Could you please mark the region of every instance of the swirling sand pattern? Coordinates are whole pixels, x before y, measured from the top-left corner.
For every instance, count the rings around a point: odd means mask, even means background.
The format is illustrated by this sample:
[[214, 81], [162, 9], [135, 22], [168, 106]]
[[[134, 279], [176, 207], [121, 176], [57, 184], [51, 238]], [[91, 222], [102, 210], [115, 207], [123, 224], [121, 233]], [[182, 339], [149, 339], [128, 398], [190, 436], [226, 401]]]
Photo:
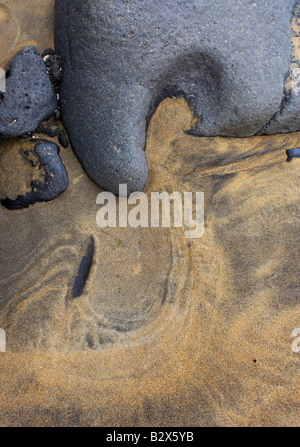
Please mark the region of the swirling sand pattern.
[[[205, 191], [205, 233], [201, 239], [188, 242], [182, 230], [145, 229], [143, 233], [132, 229], [100, 229], [95, 226], [95, 197], [100, 190], [86, 178], [70, 149], [61, 155], [70, 175], [70, 188], [53, 203], [38, 206], [13, 217], [5, 211], [1, 218], [12, 226], [19, 258], [27, 256], [28, 266], [18, 265], [14, 247], [4, 240], [0, 242], [6, 256], [16, 260], [5, 272], [7, 278], [0, 289], [9, 291], [7, 298], [14, 296], [24, 304], [5, 318], [12, 329], [8, 327], [11, 351], [1, 358], [0, 370], [3, 380], [0, 392], [1, 425], [139, 425], [143, 426], [226, 425], [299, 425], [297, 384], [300, 358], [291, 349], [291, 332], [299, 325], [297, 317], [299, 291], [297, 268], [299, 159], [286, 163], [285, 149], [299, 144], [299, 134], [279, 135], [246, 139], [196, 138], [185, 134], [184, 130], [190, 127], [193, 115], [182, 99], [165, 101], [155, 113], [148, 132], [147, 149], [151, 175], [145, 192], [156, 190]], [[95, 261], [84, 294], [69, 307], [63, 307], [92, 234], [95, 239]], [[32, 253], [32, 235], [26, 239], [17, 233], [42, 221], [45, 235]], [[165, 292], [166, 298], [163, 307], [160, 301]], [[32, 327], [37, 335], [31, 340]], [[150, 292], [145, 302], [143, 298], [146, 291]]]
[[[192, 126], [193, 116], [184, 100], [165, 100], [158, 109], [150, 124], [146, 148], [151, 174], [145, 191], [205, 191], [205, 233], [201, 239], [188, 242], [180, 230], [146, 229], [142, 232], [114, 229], [99, 230], [94, 219], [98, 209], [95, 203], [99, 188], [88, 179], [69, 148], [60, 152], [69, 175], [70, 185], [67, 191], [51, 203], [36, 205], [27, 210], [12, 213], [0, 207], [1, 280], [0, 285], [0, 324], [8, 330], [8, 352], [0, 355], [0, 426], [177, 426], [226, 425], [299, 426], [299, 354], [293, 353], [291, 347], [291, 332], [299, 326], [298, 245], [299, 241], [299, 158], [286, 163], [285, 149], [299, 146], [299, 134], [278, 135], [245, 139], [195, 138], [183, 132]], [[2, 65], [21, 46], [36, 38], [39, 49], [52, 45], [51, 27], [53, 0], [26, 1], [1, 1], [1, 17], [10, 13], [9, 28], [1, 38], [2, 43], [16, 30], [15, 38], [1, 48]], [[75, 300], [71, 300], [74, 281], [91, 237], [95, 240], [94, 262], [82, 295]]]
[[[81, 295], [74, 298], [73, 293], [74, 284], [81, 260], [89, 243], [89, 236], [81, 233], [71, 235], [65, 234], [63, 238], [54, 237], [51, 241], [42, 241], [38, 248], [31, 252], [24, 268], [0, 281], [1, 291], [0, 301], [1, 305], [0, 327], [6, 330], [8, 343], [7, 350], [11, 352], [24, 352], [56, 350], [63, 352], [91, 350], [101, 349], [116, 342], [129, 342], [133, 331], [148, 323], [162, 311], [162, 307], [170, 301], [176, 302], [180, 283], [184, 288], [187, 278], [186, 258], [181, 259], [178, 249], [170, 240], [158, 238], [163, 246], [163, 250], [154, 242], [150, 247], [155, 253], [145, 251], [145, 242], [139, 249], [144, 252], [137, 262], [141, 263], [146, 256], [149, 263], [162, 256], [162, 265], [155, 263], [148, 267], [149, 272], [137, 277], [133, 271], [142, 269], [142, 263], [138, 269], [134, 263], [132, 276], [125, 266], [130, 257], [125, 248], [117, 250], [118, 255], [116, 260], [110, 255], [111, 261], [100, 254], [110, 249], [111, 238], [108, 234], [95, 235], [96, 245], [91, 272]], [[108, 278], [102, 273], [104, 269], [110, 270], [111, 262], [115, 263], [119, 272], [116, 276], [124, 275], [122, 282], [127, 281], [129, 286], [123, 285], [122, 294], [116, 278], [115, 284], [112, 278]], [[155, 277], [155, 284], [149, 288], [149, 282]], [[137, 290], [132, 297], [130, 290]]]
[[[96, 224], [96, 197], [100, 189], [86, 178], [71, 149], [62, 153], [65, 163], [73, 165], [69, 172], [70, 188], [52, 203], [35, 205], [26, 210], [12, 213], [2, 207], [0, 214], [8, 232], [2, 242], [2, 256], [8, 261], [1, 264], [0, 325], [7, 331], [8, 351], [13, 352], [57, 350], [63, 352], [102, 349], [115, 343], [130, 341], [132, 332], [149, 323], [160, 314], [167, 303], [184, 302], [184, 291], [188, 279], [189, 263], [184, 255], [180, 235], [165, 229], [145, 229], [138, 231], [131, 229], [99, 229]], [[92, 240], [94, 246], [89, 275], [81, 293], [75, 297], [73, 293], [81, 263]], [[13, 156], [6, 165], [5, 175], [15, 168]]]

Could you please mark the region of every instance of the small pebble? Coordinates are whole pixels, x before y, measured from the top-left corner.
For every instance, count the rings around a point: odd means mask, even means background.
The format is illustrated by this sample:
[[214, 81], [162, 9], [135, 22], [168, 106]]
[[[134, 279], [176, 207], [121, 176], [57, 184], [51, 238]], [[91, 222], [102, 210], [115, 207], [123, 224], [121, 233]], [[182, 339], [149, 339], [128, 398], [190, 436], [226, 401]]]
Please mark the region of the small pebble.
[[53, 49], [51, 48], [46, 48], [43, 52], [41, 56], [42, 56], [42, 58], [46, 57], [47, 56], [53, 56], [55, 54]]
[[22, 135], [21, 134], [20, 138], [25, 138], [23, 139], [27, 138], [30, 138], [31, 137], [31, 133], [26, 133]]
[[59, 143], [65, 148], [67, 148], [69, 144], [69, 140], [68, 139], [65, 131], [63, 130], [62, 130], [59, 135]]
[[59, 126], [57, 122], [55, 121], [51, 121], [44, 123], [40, 123], [36, 130], [36, 133], [40, 133], [45, 134], [50, 137], [52, 138], [57, 136], [59, 133]]
[[54, 114], [54, 117], [56, 121], [59, 121], [61, 118], [61, 114], [60, 110], [56, 110]]
[[299, 158], [300, 156], [300, 147], [295, 147], [297, 148], [294, 148], [286, 150], [286, 154], [288, 158], [287, 159], [286, 161], [289, 162], [291, 161], [293, 157]]

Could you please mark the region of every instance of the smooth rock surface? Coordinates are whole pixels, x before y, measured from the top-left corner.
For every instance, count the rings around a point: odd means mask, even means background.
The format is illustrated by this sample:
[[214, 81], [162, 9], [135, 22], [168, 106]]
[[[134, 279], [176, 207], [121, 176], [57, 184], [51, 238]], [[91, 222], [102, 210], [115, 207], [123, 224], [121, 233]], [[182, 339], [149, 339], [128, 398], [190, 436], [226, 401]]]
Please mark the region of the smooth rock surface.
[[6, 81], [6, 91], [3, 96], [0, 106], [0, 135], [5, 138], [16, 137], [35, 130], [39, 123], [52, 115], [57, 106], [56, 96], [46, 69], [45, 64], [38, 51], [34, 46], [28, 46], [17, 53], [10, 63], [8, 79]]
[[56, 52], [63, 57], [63, 74], [61, 96], [63, 119], [78, 157], [87, 172], [100, 186], [117, 193], [119, 183], [129, 183], [129, 192], [143, 188], [148, 175], [146, 159], [144, 152], [147, 123], [160, 101], [169, 96], [184, 96], [194, 110], [197, 120], [188, 132], [194, 135], [210, 136], [214, 135], [246, 137], [256, 134], [269, 122], [281, 106], [285, 82], [291, 59], [291, 21], [295, 0], [276, 0], [259, 2], [231, 0], [226, 2], [197, 0], [154, 0], [150, 2], [144, 0], [99, 2], [91, 2], [84, 0], [61, 0], [56, 2]]
[[300, 147], [298, 147], [296, 148], [288, 149], [286, 152], [287, 157], [287, 161], [289, 162], [294, 158], [300, 158]]
[[65, 131], [63, 129], [59, 134], [59, 142], [62, 147], [67, 148], [69, 145], [69, 141]]
[[53, 200], [66, 190], [68, 183], [68, 176], [65, 168], [59, 156], [59, 150], [57, 145], [52, 142], [45, 140], [32, 139], [28, 141], [20, 140], [8, 140], [2, 144], [0, 155], [1, 166], [0, 173], [0, 194], [1, 204], [10, 210], [24, 209], [38, 202], [47, 202]]

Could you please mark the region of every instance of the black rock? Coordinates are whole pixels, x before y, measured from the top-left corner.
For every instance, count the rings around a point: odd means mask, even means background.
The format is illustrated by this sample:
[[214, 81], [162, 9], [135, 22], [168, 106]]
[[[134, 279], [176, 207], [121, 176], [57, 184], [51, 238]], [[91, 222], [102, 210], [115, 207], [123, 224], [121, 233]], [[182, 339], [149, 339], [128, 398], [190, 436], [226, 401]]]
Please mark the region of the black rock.
[[67, 148], [69, 144], [69, 141], [67, 137], [66, 132], [62, 130], [59, 135], [59, 143], [65, 148]]
[[62, 73], [62, 61], [61, 57], [57, 55], [52, 55], [54, 56], [50, 56], [45, 60], [46, 68], [47, 66], [47, 71], [52, 83], [54, 89], [56, 93], [59, 93], [61, 81]]
[[36, 133], [40, 133], [45, 134], [50, 137], [52, 138], [58, 135], [60, 130], [58, 123], [55, 121], [49, 121], [45, 123], [40, 123], [36, 130]]
[[57, 54], [63, 57], [63, 73], [60, 96], [63, 121], [77, 156], [92, 179], [104, 188], [117, 193], [119, 183], [127, 183], [129, 193], [143, 188], [149, 174], [144, 151], [147, 125], [158, 104], [168, 96], [182, 96], [188, 100], [198, 120], [197, 125], [188, 133], [199, 136], [224, 136], [245, 137], [254, 135], [264, 127], [279, 109], [282, 101], [284, 81], [290, 65], [291, 53], [291, 19], [295, 0], [251, 1], [229, 0], [225, 2], [202, 0], [133, 0], [129, 1], [111, 0], [104, 8], [102, 2], [93, 2], [86, 0], [56, 0], [55, 44]]
[[[59, 149], [57, 145], [47, 140], [39, 140], [35, 139], [30, 141], [31, 148], [25, 152], [29, 160], [31, 160], [29, 152], [34, 151], [39, 160], [39, 169], [43, 171], [43, 180], [35, 180], [30, 183], [31, 191], [24, 195], [20, 195], [15, 199], [11, 199], [8, 197], [1, 198], [1, 204], [10, 210], [17, 210], [26, 208], [38, 202], [47, 202], [53, 200], [66, 190], [68, 183], [68, 176], [65, 168], [59, 155]], [[33, 167], [37, 166], [31, 161]]]
[[53, 89], [43, 60], [35, 47], [29, 46], [20, 51], [11, 61], [6, 84], [6, 91], [3, 96], [0, 106], [0, 136], [6, 138], [19, 136], [29, 132], [33, 132], [40, 122], [50, 117], [57, 108], [57, 104], [56, 95]]
[[59, 109], [55, 111], [54, 116], [55, 120], [58, 121], [61, 119], [61, 114]]
[[46, 48], [43, 52], [41, 56], [43, 58], [45, 58], [47, 56], [53, 56], [55, 53], [53, 49], [51, 48]]
[[95, 249], [95, 242], [93, 237], [91, 237], [86, 253], [83, 257], [80, 264], [77, 276], [76, 276], [73, 287], [73, 298], [78, 298], [83, 294], [85, 286], [89, 276], [93, 262], [94, 255]]
[[297, 148], [294, 148], [286, 150], [287, 160], [285, 161], [290, 162], [294, 157], [296, 158], [300, 158], [300, 147], [295, 147]]

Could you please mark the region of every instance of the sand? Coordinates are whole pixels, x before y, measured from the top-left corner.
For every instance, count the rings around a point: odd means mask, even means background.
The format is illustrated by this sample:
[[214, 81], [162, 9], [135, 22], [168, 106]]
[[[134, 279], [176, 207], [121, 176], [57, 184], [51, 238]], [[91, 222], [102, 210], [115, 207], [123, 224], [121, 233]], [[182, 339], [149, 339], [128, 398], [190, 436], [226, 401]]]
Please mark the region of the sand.
[[[125, 229], [99, 228], [96, 223], [97, 206], [96, 197], [102, 191], [85, 174], [70, 147], [60, 151], [69, 176], [69, 188], [54, 201], [13, 212], [0, 207], [1, 246], [0, 289], [0, 327], [7, 331], [7, 353], [0, 353], [0, 426], [299, 426], [299, 354], [292, 352], [292, 331], [299, 326], [299, 253], [299, 159], [286, 163], [285, 150], [299, 145], [300, 133], [240, 139], [191, 137], [185, 133], [193, 121], [193, 114], [183, 99], [167, 99], [158, 107], [148, 130], [146, 151], [150, 167], [150, 176], [145, 191], [150, 198], [151, 191], [205, 191], [205, 232], [201, 239], [187, 240], [183, 229]], [[0, 58], [2, 67], [21, 46], [33, 43], [41, 50], [53, 44], [53, 1], [26, 2], [26, 11], [22, 1], [0, 3], [2, 29]], [[95, 241], [94, 262], [84, 294], [78, 299], [72, 299], [72, 288], [82, 258], [92, 237]], [[13, 156], [6, 174], [9, 185], [13, 180]], [[19, 142], [11, 141], [12, 152]]]

